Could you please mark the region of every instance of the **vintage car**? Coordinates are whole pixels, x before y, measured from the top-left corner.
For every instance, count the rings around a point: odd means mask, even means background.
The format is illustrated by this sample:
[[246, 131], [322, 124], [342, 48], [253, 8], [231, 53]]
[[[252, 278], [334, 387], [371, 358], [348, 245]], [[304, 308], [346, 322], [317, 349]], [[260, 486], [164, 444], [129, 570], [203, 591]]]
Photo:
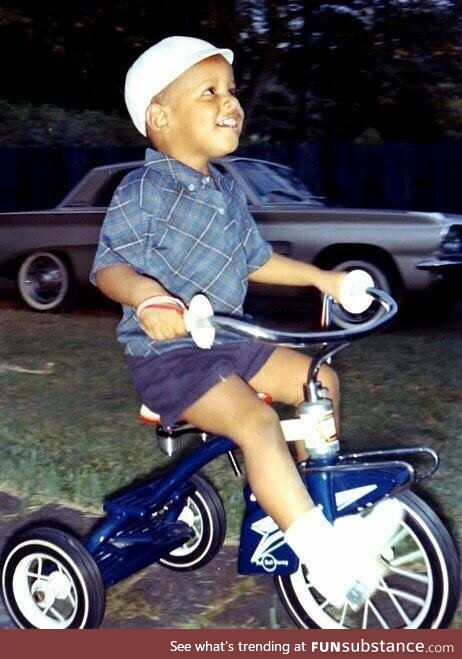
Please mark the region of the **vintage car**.
[[[328, 207], [323, 200], [312, 195], [307, 187], [290, 168], [276, 163], [236, 156], [216, 160], [215, 164], [220, 170], [228, 172], [245, 190], [249, 209], [267, 240], [271, 242], [276, 252], [329, 269], [346, 269], [362, 268], [370, 273], [378, 286], [402, 300], [410, 292], [428, 290], [438, 285], [443, 293], [458, 274], [462, 263], [462, 216], [451, 216], [435, 213], [337, 208]], [[91, 169], [55, 209], [32, 212], [0, 213], [0, 276], [14, 277], [21, 297], [29, 308], [39, 311], [59, 310], [68, 299], [73, 288], [87, 284], [101, 224], [115, 187], [131, 169], [140, 166], [141, 162], [126, 162]], [[355, 321], [338, 308], [335, 315], [339, 325], [347, 325]], [[282, 291], [259, 286], [251, 289], [258, 294], [274, 294]], [[289, 295], [295, 294], [294, 290], [284, 292]]]

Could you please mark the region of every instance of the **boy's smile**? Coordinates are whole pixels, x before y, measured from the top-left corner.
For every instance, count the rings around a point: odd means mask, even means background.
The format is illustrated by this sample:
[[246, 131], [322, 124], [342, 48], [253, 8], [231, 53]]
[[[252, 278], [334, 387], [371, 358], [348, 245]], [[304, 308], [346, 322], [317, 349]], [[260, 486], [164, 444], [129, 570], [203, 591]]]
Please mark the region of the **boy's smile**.
[[229, 154], [237, 148], [243, 122], [244, 113], [235, 95], [235, 85], [232, 67], [220, 54], [206, 59], [191, 67], [171, 84], [153, 103], [160, 105], [165, 113], [166, 124], [163, 130], [154, 132], [157, 148], [193, 168], [204, 173], [208, 173], [208, 164], [211, 159]]

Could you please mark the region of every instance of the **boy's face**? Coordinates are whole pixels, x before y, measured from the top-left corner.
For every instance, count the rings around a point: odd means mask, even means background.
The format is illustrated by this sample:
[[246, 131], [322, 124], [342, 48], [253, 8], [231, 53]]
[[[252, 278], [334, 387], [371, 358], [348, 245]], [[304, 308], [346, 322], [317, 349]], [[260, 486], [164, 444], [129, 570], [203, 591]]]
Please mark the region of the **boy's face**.
[[161, 137], [161, 149], [178, 160], [203, 173], [208, 173], [208, 163], [211, 158], [223, 156], [232, 152], [237, 148], [242, 128], [244, 113], [235, 95], [235, 85], [232, 67], [222, 56], [218, 55], [206, 59], [191, 67], [169, 86], [161, 96], [161, 103], [167, 113], [168, 129]]

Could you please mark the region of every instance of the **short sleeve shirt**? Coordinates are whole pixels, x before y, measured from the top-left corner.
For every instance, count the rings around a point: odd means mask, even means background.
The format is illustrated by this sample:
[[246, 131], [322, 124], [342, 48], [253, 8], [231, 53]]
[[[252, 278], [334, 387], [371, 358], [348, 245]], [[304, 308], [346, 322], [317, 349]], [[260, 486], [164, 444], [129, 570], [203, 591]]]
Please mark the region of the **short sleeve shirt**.
[[[179, 297], [187, 305], [195, 294], [202, 293], [207, 296], [216, 312], [234, 315], [242, 314], [249, 274], [258, 269], [272, 256], [271, 246], [264, 240], [247, 208], [245, 195], [230, 176], [221, 174], [216, 167], [210, 166], [211, 176], [206, 176], [164, 154], [148, 148], [144, 166], [129, 173], [116, 190], [105, 218], [90, 279], [94, 283], [97, 270], [113, 265], [128, 264], [139, 273], [155, 279], [172, 295]], [[152, 341], [140, 328], [133, 308], [124, 305], [122, 319], [118, 327], [118, 337], [128, 356], [150, 356], [178, 348], [194, 345], [190, 337], [166, 341]], [[232, 340], [230, 336], [222, 336], [218, 341]]]

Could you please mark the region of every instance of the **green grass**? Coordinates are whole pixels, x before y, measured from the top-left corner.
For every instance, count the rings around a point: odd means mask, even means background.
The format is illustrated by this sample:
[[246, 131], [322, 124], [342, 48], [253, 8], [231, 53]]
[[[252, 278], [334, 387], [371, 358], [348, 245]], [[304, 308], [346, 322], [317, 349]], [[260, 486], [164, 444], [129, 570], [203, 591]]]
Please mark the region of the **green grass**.
[[[166, 465], [168, 461], [158, 448], [151, 429], [140, 425], [137, 418], [138, 402], [131, 388], [124, 359], [114, 337], [117, 318], [112, 312], [53, 315], [43, 315], [7, 308], [0, 314], [0, 487], [21, 497], [27, 507], [52, 502], [98, 510], [108, 494]], [[462, 460], [460, 375], [462, 362], [461, 343], [462, 315], [460, 311], [451, 323], [415, 329], [398, 329], [369, 338], [351, 347], [335, 359], [335, 366], [341, 377], [343, 394], [342, 437], [346, 449], [426, 445], [438, 450], [442, 466], [435, 476], [423, 484], [424, 495], [432, 500], [446, 520], [457, 542], [461, 547], [462, 511], [460, 489]], [[218, 488], [225, 503], [228, 521], [228, 541], [236, 542], [242, 510], [241, 482], [237, 482], [224, 456], [211, 464], [205, 472]], [[49, 361], [55, 363], [50, 375], [35, 375], [9, 370], [14, 366], [42, 370]], [[155, 617], [156, 611], [142, 599], [131, 604], [135, 616], [142, 610]], [[202, 619], [194, 619], [194, 626], [208, 625], [207, 610]], [[451, 627], [462, 627], [460, 609]]]
[[[52, 501], [98, 510], [108, 494], [165, 465], [167, 461], [153, 439], [152, 430], [139, 424], [137, 416], [138, 402], [129, 382], [125, 362], [114, 337], [116, 317], [110, 313], [43, 315], [12, 309], [2, 310], [0, 321], [0, 440], [1, 444], [0, 485], [6, 490], [18, 493], [29, 506]], [[342, 435], [346, 449], [425, 445], [439, 450], [442, 464], [439, 473], [424, 485], [426, 493], [435, 500], [459, 541], [462, 518], [459, 489], [462, 460], [460, 367], [462, 362], [459, 336], [462, 322], [455, 319], [452, 324], [416, 330], [399, 329], [370, 338], [353, 346], [335, 360], [341, 377], [343, 394]], [[241, 488], [223, 456], [208, 467], [206, 472], [219, 489], [226, 504], [231, 539], [236, 539], [242, 510]], [[4, 364], [41, 369], [48, 362], [54, 362], [53, 371], [50, 375], [34, 375], [7, 370]]]
[[[0, 382], [2, 389], [0, 404], [0, 438], [2, 453], [0, 465], [0, 483], [5, 489], [18, 493], [30, 506], [52, 501], [99, 509], [106, 495], [166, 464], [167, 460], [157, 447], [152, 430], [138, 422], [138, 402], [128, 378], [126, 364], [114, 337], [115, 321], [114, 317], [75, 315], [41, 315], [13, 310], [2, 311], [0, 323]], [[241, 493], [230, 488], [234, 478], [229, 469], [223, 470], [226, 458], [220, 458], [209, 470], [211, 476], [224, 472], [220, 480], [227, 500], [231, 502]], [[53, 362], [53, 372], [48, 375], [35, 375], [8, 370], [12, 365], [41, 370], [49, 362]]]

